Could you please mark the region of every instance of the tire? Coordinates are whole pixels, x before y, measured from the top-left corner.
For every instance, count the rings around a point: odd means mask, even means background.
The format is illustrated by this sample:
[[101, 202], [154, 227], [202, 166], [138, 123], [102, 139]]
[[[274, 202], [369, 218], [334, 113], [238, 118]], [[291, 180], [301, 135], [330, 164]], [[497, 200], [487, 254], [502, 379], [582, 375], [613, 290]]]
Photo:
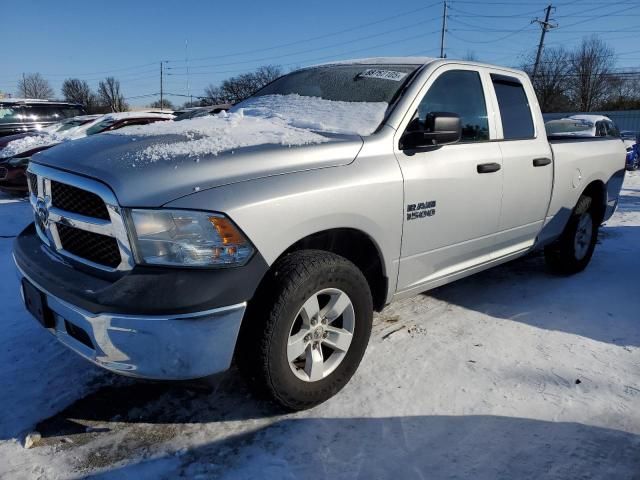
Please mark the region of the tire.
[[545, 259], [548, 266], [553, 272], [565, 275], [575, 274], [585, 269], [592, 257], [596, 245], [599, 227], [599, 223], [594, 214], [591, 197], [582, 195], [579, 200], [560, 239], [553, 244], [545, 248]]
[[305, 250], [289, 254], [274, 265], [248, 309], [239, 338], [236, 360], [241, 371], [248, 379], [251, 387], [274, 400], [288, 410], [302, 410], [318, 405], [333, 396], [345, 386], [356, 371], [364, 354], [371, 333], [373, 304], [369, 286], [362, 272], [350, 261], [332, 253], [315, 250]]

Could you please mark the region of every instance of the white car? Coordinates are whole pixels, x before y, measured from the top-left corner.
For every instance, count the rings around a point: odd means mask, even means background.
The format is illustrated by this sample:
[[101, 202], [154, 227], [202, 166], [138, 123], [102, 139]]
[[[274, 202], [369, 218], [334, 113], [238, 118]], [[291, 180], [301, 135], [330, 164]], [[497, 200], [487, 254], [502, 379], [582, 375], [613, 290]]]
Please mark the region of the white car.
[[[144, 125], [160, 121], [169, 120], [175, 117], [170, 113], [154, 113], [142, 111], [143, 112], [122, 112], [100, 115], [75, 117], [68, 121], [57, 123], [33, 135], [24, 136], [8, 143], [0, 150], [0, 158], [9, 158], [24, 154], [35, 149], [41, 150], [45, 147], [53, 146], [66, 141], [73, 140], [95, 134], [135, 125]], [[86, 121], [89, 116], [91, 121]]]
[[620, 137], [620, 132], [618, 128], [612, 120], [606, 116], [593, 114], [579, 114], [560, 119], [548, 121], [544, 124], [548, 135], [551, 136], [558, 135], [567, 136], [608, 137]]

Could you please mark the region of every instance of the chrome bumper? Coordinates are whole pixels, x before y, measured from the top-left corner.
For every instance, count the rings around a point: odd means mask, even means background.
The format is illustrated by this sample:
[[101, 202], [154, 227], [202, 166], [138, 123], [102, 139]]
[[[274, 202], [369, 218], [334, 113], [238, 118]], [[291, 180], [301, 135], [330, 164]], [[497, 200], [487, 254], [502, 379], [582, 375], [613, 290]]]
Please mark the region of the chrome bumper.
[[[226, 370], [230, 366], [240, 326], [246, 307], [246, 303], [189, 314], [165, 316], [151, 316], [102, 313], [92, 314], [51, 295], [22, 272], [18, 266], [18, 275], [25, 278], [45, 294], [48, 306], [53, 311], [56, 327], [48, 329], [62, 343], [75, 352], [99, 366], [111, 371], [128, 376], [151, 379], [176, 380], [199, 378]], [[80, 328], [86, 335], [78, 334]]]

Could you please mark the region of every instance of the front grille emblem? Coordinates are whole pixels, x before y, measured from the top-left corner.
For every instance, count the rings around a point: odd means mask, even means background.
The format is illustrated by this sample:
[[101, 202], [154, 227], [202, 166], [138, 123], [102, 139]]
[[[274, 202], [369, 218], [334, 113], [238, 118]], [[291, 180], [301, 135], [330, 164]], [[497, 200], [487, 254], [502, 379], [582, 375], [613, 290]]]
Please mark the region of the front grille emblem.
[[48, 227], [49, 219], [49, 211], [45, 202], [43, 199], [38, 199], [36, 203], [36, 211], [38, 218], [40, 222], [43, 227]]

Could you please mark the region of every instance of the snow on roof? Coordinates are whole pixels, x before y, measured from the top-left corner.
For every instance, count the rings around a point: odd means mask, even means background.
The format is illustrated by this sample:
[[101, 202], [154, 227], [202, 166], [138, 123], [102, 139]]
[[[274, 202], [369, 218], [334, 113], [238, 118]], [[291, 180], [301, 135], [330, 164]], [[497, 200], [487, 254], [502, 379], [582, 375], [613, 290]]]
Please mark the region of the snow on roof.
[[229, 113], [223, 111], [218, 115], [190, 119], [178, 122], [161, 122], [108, 133], [114, 135], [146, 136], [181, 135], [183, 140], [155, 144], [136, 154], [138, 160], [166, 160], [181, 155], [196, 157], [203, 155], [213, 155], [243, 147], [267, 144], [276, 144], [292, 146], [327, 142], [328, 138], [316, 132], [365, 135], [371, 134], [382, 121], [388, 105], [383, 102], [374, 103], [329, 101], [318, 97], [308, 97], [293, 94], [289, 95], [268, 95], [250, 98], [233, 107]]
[[581, 114], [577, 115], [573, 115], [569, 117], [568, 118], [568, 119], [573, 120], [577, 120], [590, 122], [595, 124], [595, 122], [604, 120], [608, 120], [610, 121], [609, 117], [603, 115], [597, 114]]
[[20, 98], [8, 97], [6, 98], [0, 98], [0, 103], [46, 103], [57, 104], [76, 105], [80, 105], [77, 103], [64, 101], [64, 100], [37, 99], [25, 98]]
[[162, 118], [171, 119], [175, 116], [171, 113], [150, 112], [146, 111], [133, 111], [131, 112], [116, 112], [108, 113], [103, 115], [104, 119], [108, 119], [109, 118], [117, 120], [129, 118]]

